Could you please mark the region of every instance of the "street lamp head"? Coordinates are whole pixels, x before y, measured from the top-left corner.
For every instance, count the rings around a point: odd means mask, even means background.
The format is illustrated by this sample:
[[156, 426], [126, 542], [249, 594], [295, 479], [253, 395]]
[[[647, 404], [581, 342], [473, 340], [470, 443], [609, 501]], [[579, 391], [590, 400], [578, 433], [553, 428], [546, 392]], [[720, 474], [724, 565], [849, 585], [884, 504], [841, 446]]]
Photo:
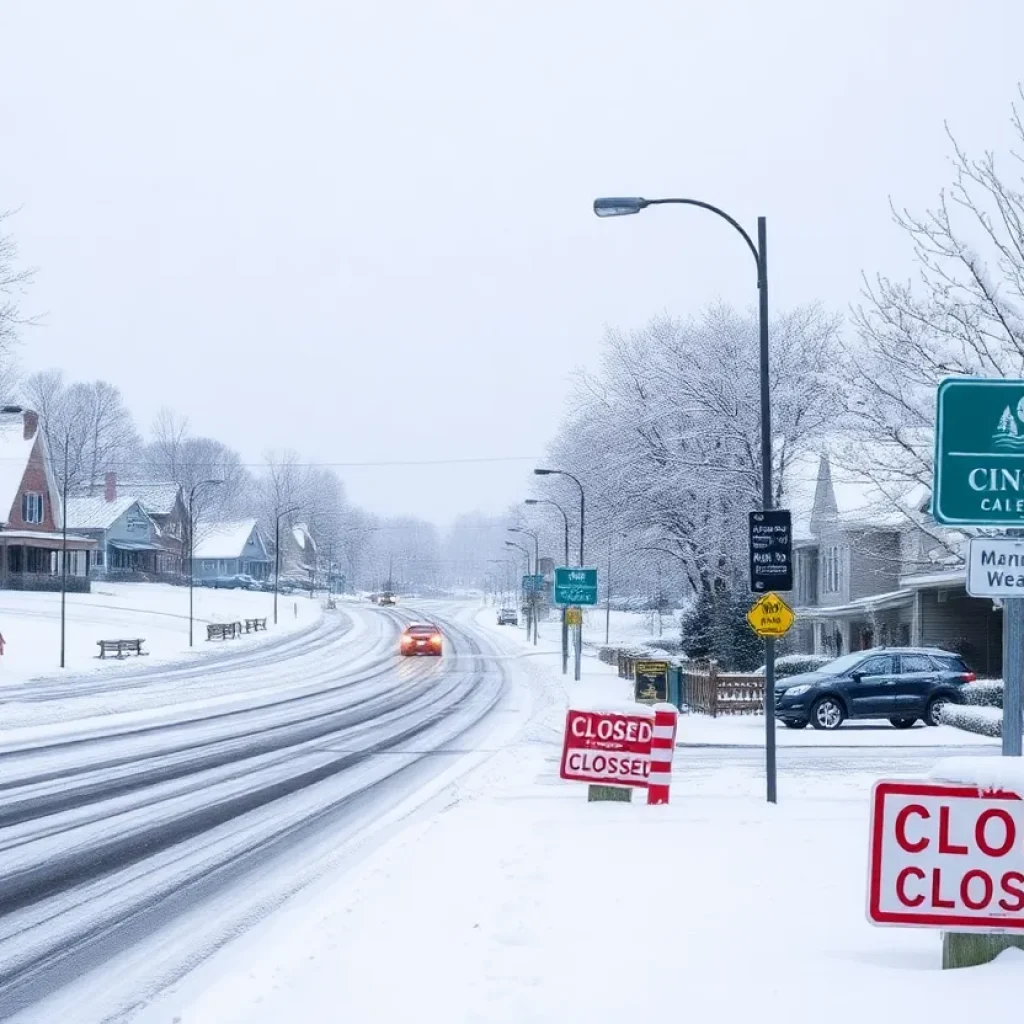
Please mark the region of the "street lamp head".
[[543, 468], [535, 468], [533, 472], [537, 475], [543, 476], [555, 474], [557, 471], [549, 469]]
[[541, 502], [537, 499], [534, 499], [525, 499], [524, 504], [533, 506], [538, 504]]
[[594, 213], [599, 217], [610, 217], [637, 214], [648, 205], [648, 201], [640, 197], [614, 197], [610, 198], [597, 198], [593, 204]]

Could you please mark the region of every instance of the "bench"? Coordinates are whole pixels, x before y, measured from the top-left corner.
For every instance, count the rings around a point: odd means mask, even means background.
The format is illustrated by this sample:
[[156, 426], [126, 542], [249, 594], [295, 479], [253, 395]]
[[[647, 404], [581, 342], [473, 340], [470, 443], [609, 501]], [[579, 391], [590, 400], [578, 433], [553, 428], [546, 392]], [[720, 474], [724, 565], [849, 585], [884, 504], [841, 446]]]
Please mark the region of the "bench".
[[120, 659], [131, 653], [141, 657], [149, 652], [142, 652], [141, 646], [146, 640], [139, 638], [135, 639], [101, 640], [96, 642], [100, 649], [99, 658], [104, 659], [109, 652], [113, 654]]
[[247, 634], [251, 632], [256, 632], [262, 630], [267, 631], [267, 620], [265, 616], [261, 618], [248, 618], [244, 620], [244, 629]]
[[212, 623], [207, 625], [207, 640], [210, 641], [216, 639], [223, 640], [236, 638], [242, 630], [239, 622], [232, 623]]

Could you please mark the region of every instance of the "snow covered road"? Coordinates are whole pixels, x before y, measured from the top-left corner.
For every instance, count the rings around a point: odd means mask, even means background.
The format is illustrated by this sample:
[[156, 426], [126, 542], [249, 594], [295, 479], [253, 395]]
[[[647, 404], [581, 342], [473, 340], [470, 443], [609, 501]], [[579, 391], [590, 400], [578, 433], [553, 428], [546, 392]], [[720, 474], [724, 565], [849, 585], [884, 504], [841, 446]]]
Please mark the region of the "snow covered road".
[[[48, 694], [96, 711], [83, 717], [28, 719], [23, 727], [4, 731], [0, 750], [0, 1019], [43, 1020], [37, 1002], [111, 957], [157, 943], [160, 951], [126, 984], [113, 984], [106, 1006], [84, 1020], [115, 1019], [295, 889], [315, 859], [302, 856], [307, 843], [327, 833], [343, 841], [346, 827], [357, 828], [363, 813], [379, 814], [385, 783], [436, 753], [478, 723], [503, 695], [505, 673], [501, 651], [458, 606], [434, 607], [429, 614], [445, 630], [446, 650], [442, 659], [400, 659], [396, 653], [399, 627], [417, 616], [407, 608], [385, 610], [352, 606], [305, 632], [247, 657], [119, 675], [116, 693], [107, 681], [94, 680], [70, 693]], [[166, 943], [167, 925], [229, 893], [226, 912], [202, 915], [184, 943]], [[250, 885], [252, 876], [286, 855], [290, 869]]]

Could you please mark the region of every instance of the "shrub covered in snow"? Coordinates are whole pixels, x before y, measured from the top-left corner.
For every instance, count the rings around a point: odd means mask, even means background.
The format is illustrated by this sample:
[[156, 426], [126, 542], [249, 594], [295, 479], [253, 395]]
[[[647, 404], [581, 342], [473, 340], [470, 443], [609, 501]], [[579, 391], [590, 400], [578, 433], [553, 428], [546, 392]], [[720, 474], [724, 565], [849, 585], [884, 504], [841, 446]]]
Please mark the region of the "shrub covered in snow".
[[[775, 659], [775, 677], [779, 679], [807, 672], [813, 672], [834, 659], [829, 655], [801, 654], [792, 654]], [[764, 675], [767, 667], [763, 665], [755, 671], [759, 675]]]
[[961, 691], [964, 705], [1003, 708], [1003, 693], [1004, 685], [1002, 679], [981, 680], [963, 687]]
[[997, 738], [1001, 736], [1001, 712], [994, 708], [947, 704], [939, 710], [938, 718], [942, 724], [952, 726], [975, 734]]

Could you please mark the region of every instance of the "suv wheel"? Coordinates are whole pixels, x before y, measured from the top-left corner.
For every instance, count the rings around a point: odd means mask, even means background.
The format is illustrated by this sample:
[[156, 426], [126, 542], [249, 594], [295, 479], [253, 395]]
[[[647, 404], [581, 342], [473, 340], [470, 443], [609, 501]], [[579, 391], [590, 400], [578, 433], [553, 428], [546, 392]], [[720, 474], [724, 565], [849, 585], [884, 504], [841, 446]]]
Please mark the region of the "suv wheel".
[[894, 727], [898, 729], [908, 729], [913, 727], [916, 722], [916, 718], [908, 717], [893, 717], [889, 719]]
[[924, 717], [925, 725], [932, 726], [937, 726], [941, 724], [938, 716], [942, 708], [951, 702], [948, 697], [942, 696], [937, 696], [931, 700], [927, 706]]
[[836, 698], [827, 696], [818, 700], [814, 705], [811, 712], [810, 720], [813, 727], [820, 730], [833, 730], [838, 728], [846, 717], [844, 708]]

